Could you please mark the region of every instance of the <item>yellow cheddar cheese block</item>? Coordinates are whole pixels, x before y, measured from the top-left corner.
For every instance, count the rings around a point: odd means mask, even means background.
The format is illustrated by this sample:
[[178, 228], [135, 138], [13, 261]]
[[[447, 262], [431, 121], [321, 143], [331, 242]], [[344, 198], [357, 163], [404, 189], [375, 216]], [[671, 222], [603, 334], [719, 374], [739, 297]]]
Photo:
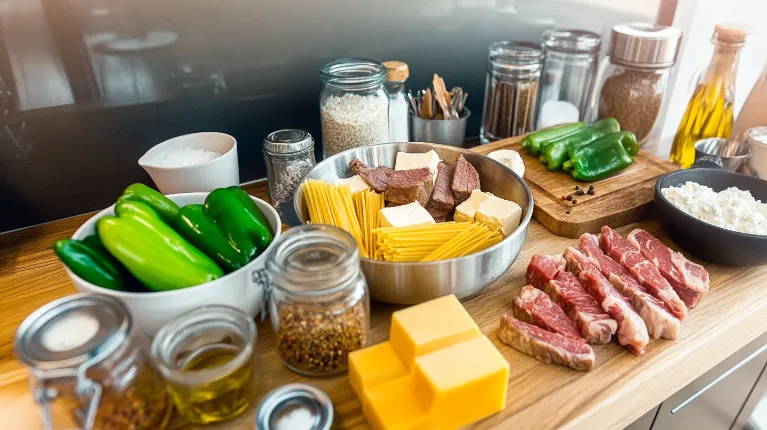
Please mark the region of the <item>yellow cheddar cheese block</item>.
[[423, 430], [434, 428], [429, 425], [429, 414], [416, 397], [416, 392], [413, 385], [414, 380], [412, 375], [407, 375], [370, 389], [365, 392], [365, 397], [363, 411], [372, 429]]
[[468, 314], [454, 295], [449, 295], [404, 309], [393, 313], [391, 325], [390, 341], [393, 348], [407, 368], [411, 368], [416, 357], [444, 348], [469, 339], [479, 337], [481, 333], [477, 325]]
[[458, 428], [502, 410], [505, 406], [509, 372], [509, 364], [486, 336], [480, 336], [416, 358], [413, 373], [413, 387], [420, 406], [428, 410], [429, 423], [432, 428], [447, 429]]
[[370, 347], [352, 352], [348, 354], [349, 372], [349, 381], [355, 392], [360, 399], [363, 399], [363, 393], [371, 388], [391, 380], [404, 376], [408, 373], [407, 369], [393, 349], [391, 343], [387, 341]]

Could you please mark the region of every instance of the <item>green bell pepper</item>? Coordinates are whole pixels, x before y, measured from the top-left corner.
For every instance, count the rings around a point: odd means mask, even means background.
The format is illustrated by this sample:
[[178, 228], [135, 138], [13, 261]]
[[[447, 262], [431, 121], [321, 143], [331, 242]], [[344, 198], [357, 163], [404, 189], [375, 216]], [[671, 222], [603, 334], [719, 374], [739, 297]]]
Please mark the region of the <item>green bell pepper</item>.
[[561, 169], [564, 163], [573, 152], [580, 148], [589, 144], [599, 138], [608, 134], [620, 131], [620, 127], [618, 121], [613, 118], [605, 118], [587, 127], [576, 132], [553, 141], [543, 150], [539, 160], [546, 165], [547, 170], [552, 171]]
[[595, 181], [606, 177], [629, 166], [633, 163], [632, 153], [634, 156], [638, 151], [638, 145], [634, 132], [626, 131], [607, 135], [586, 146], [576, 150], [564, 164], [564, 169], [569, 172], [574, 179], [584, 181]]
[[73, 239], [60, 239], [54, 243], [53, 250], [59, 258], [71, 271], [84, 280], [100, 287], [121, 291], [128, 291], [127, 286], [117, 262], [107, 253], [91, 245], [88, 240], [91, 236], [81, 241]]
[[116, 203], [129, 201], [134, 202], [140, 202], [144, 203], [154, 210], [166, 223], [173, 226], [180, 207], [175, 203], [159, 192], [141, 183], [136, 183], [127, 187]]
[[586, 126], [585, 122], [575, 122], [577, 123], [566, 124], [549, 128], [529, 134], [522, 140], [522, 147], [528, 150], [531, 155], [539, 155], [541, 150], [541, 144], [546, 141], [554, 140], [573, 133]]
[[204, 209], [205, 215], [216, 224], [228, 237], [235, 247], [245, 253], [249, 261], [265, 249], [272, 242], [274, 235], [266, 219], [248, 194], [237, 186], [232, 186], [227, 188], [220, 188], [211, 192], [205, 200]]
[[[206, 215], [203, 204], [190, 204], [181, 208], [176, 219], [176, 230], [186, 239], [213, 259], [227, 272], [232, 272], [247, 264], [256, 251], [255, 247], [252, 242], [240, 239], [237, 232], [233, 232], [235, 237], [231, 236], [216, 224], [211, 218]], [[239, 248], [242, 246], [251, 246], [244, 249]]]
[[163, 221], [153, 209], [144, 203], [132, 201], [124, 201], [117, 204], [115, 208], [116, 216], [106, 216], [97, 221], [97, 231], [104, 245], [114, 257], [127, 267], [130, 272], [149, 289], [153, 291], [166, 291], [189, 287], [211, 281], [223, 276], [223, 271], [207, 256], [188, 242]]

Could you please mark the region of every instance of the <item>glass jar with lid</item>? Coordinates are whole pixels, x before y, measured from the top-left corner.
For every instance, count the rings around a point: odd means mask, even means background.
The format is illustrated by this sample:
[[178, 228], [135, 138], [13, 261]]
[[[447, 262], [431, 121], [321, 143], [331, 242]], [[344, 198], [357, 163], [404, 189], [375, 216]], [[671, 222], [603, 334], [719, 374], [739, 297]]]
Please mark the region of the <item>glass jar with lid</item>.
[[352, 58], [343, 58], [324, 65], [319, 75], [324, 86], [320, 96], [320, 107], [322, 134], [323, 154], [326, 157], [352, 148], [389, 141], [389, 99], [384, 86], [387, 73], [386, 68], [380, 63], [371, 60]]
[[589, 121], [610, 117], [617, 119], [622, 130], [634, 132], [640, 144], [646, 143], [648, 138], [654, 134], [662, 108], [671, 70], [676, 61], [682, 34], [680, 30], [673, 27], [644, 23], [618, 24], [612, 28], [610, 44], [607, 56], [601, 61], [594, 90], [591, 97]]
[[229, 420], [240, 415], [248, 409], [254, 397], [256, 384], [254, 364], [254, 355], [257, 333], [255, 324], [250, 316], [238, 309], [228, 306], [217, 305], [198, 308], [182, 314], [163, 326], [157, 334], [152, 344], [152, 359], [166, 381], [168, 391], [179, 413], [188, 421], [199, 424], [205, 424]]
[[35, 400], [42, 409], [45, 429], [75, 427], [88, 430], [161, 429], [166, 427], [171, 410], [162, 379], [150, 365], [148, 341], [140, 334], [124, 304], [117, 299], [109, 296], [90, 294], [76, 294], [52, 302], [32, 313], [20, 326], [15, 336], [15, 354], [29, 368], [30, 382]]
[[543, 59], [543, 54], [539, 46], [531, 43], [502, 41], [491, 44], [489, 50], [483, 116], [480, 137], [482, 144], [497, 140], [527, 133], [534, 128], [539, 83]]
[[309, 172], [315, 164], [314, 151], [314, 140], [308, 132], [296, 129], [283, 129], [271, 133], [263, 140], [263, 151], [265, 160], [270, 197], [272, 204], [279, 210], [281, 204], [291, 200], [296, 187], [304, 175]]
[[339, 228], [325, 225], [305, 225], [289, 230], [275, 243], [267, 258], [265, 270], [270, 294], [270, 316], [275, 335], [277, 351], [284, 364], [293, 371], [308, 376], [324, 376], [344, 372], [348, 365], [348, 353], [367, 346], [369, 336], [369, 297], [366, 279], [360, 269], [359, 251], [353, 237]]
[[548, 30], [543, 33], [542, 47], [545, 57], [542, 74], [536, 128], [540, 129], [564, 123], [583, 121], [588, 111], [589, 100], [597, 70], [601, 39], [599, 35], [593, 32], [578, 30]]
[[406, 63], [399, 61], [386, 61], [382, 64], [387, 68], [387, 76], [385, 85], [389, 98], [389, 142], [409, 142], [409, 106], [406, 96], [406, 92], [405, 83], [409, 76], [409, 69]]

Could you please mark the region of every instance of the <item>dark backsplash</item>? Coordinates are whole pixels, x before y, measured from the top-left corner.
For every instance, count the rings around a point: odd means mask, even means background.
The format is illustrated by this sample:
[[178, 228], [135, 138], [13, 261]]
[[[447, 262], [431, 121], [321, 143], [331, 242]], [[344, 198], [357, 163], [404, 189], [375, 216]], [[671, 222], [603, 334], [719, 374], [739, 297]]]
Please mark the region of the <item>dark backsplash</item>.
[[[135, 182], [152, 183], [135, 161], [150, 147], [173, 136], [200, 131], [222, 131], [238, 139], [241, 181], [251, 181], [265, 176], [260, 142], [268, 132], [282, 128], [303, 128], [310, 132], [321, 146], [318, 100], [321, 87], [317, 74], [322, 65], [338, 57], [353, 56], [379, 60], [398, 59], [410, 64], [409, 89], [425, 88], [437, 71], [449, 86], [462, 86], [469, 94], [468, 106], [473, 113], [468, 125], [467, 136], [477, 136], [481, 117], [488, 43], [508, 39], [537, 41], [542, 30], [554, 27], [582, 28], [608, 35], [610, 26], [619, 21], [654, 19], [660, 0], [636, 7], [631, 1], [525, 0], [395, 0], [391, 1], [337, 0], [251, 0], [165, 0], [157, 2], [138, 0], [11, 0], [0, 10], [0, 87], [4, 113], [0, 113], [0, 201], [8, 203], [0, 213], [0, 232], [102, 208], [111, 204], [126, 185]], [[154, 49], [134, 50], [125, 44], [127, 37], [146, 34], [158, 41]]]

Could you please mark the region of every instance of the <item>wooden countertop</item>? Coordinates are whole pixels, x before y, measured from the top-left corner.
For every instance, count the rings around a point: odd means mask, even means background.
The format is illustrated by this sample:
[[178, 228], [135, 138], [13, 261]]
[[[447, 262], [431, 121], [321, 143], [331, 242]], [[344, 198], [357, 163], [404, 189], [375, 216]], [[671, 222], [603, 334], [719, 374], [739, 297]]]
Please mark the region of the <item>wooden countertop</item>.
[[[503, 277], [484, 291], [462, 302], [467, 310], [511, 364], [507, 406], [504, 411], [476, 424], [476, 428], [524, 429], [529, 428], [564, 428], [615, 429], [627, 425], [767, 330], [767, 295], [764, 290], [767, 266], [754, 268], [732, 268], [706, 264], [711, 276], [711, 291], [684, 322], [676, 341], [652, 340], [645, 355], [637, 358], [616, 343], [595, 347], [597, 359], [595, 370], [585, 373], [539, 362], [502, 344], [496, 334], [500, 315], [511, 310], [510, 303], [524, 284], [524, 271], [533, 253], [558, 253], [577, 241], [552, 235], [534, 220], [530, 225], [526, 243], [515, 263]], [[41, 428], [39, 412], [29, 392], [25, 371], [12, 355], [13, 335], [20, 322], [35, 309], [56, 298], [76, 292], [51, 250], [54, 239], [70, 236], [89, 214], [0, 235], [0, 422], [5, 430]], [[259, 383], [258, 400], [271, 389], [290, 382], [306, 382], [324, 389], [333, 400], [339, 428], [366, 428], [360, 406], [345, 376], [323, 379], [308, 379], [292, 373], [282, 366], [275, 352], [271, 327], [266, 322], [258, 321]], [[398, 306], [374, 303], [372, 307], [372, 342], [379, 342], [388, 338], [390, 315]], [[254, 409], [230, 423], [205, 427], [215, 429], [253, 429]], [[670, 244], [652, 219], [618, 229], [624, 234], [636, 227], [644, 228]], [[173, 430], [202, 428], [175, 417], [170, 426]], [[253, 195], [266, 195], [265, 184], [261, 182], [244, 187]]]

